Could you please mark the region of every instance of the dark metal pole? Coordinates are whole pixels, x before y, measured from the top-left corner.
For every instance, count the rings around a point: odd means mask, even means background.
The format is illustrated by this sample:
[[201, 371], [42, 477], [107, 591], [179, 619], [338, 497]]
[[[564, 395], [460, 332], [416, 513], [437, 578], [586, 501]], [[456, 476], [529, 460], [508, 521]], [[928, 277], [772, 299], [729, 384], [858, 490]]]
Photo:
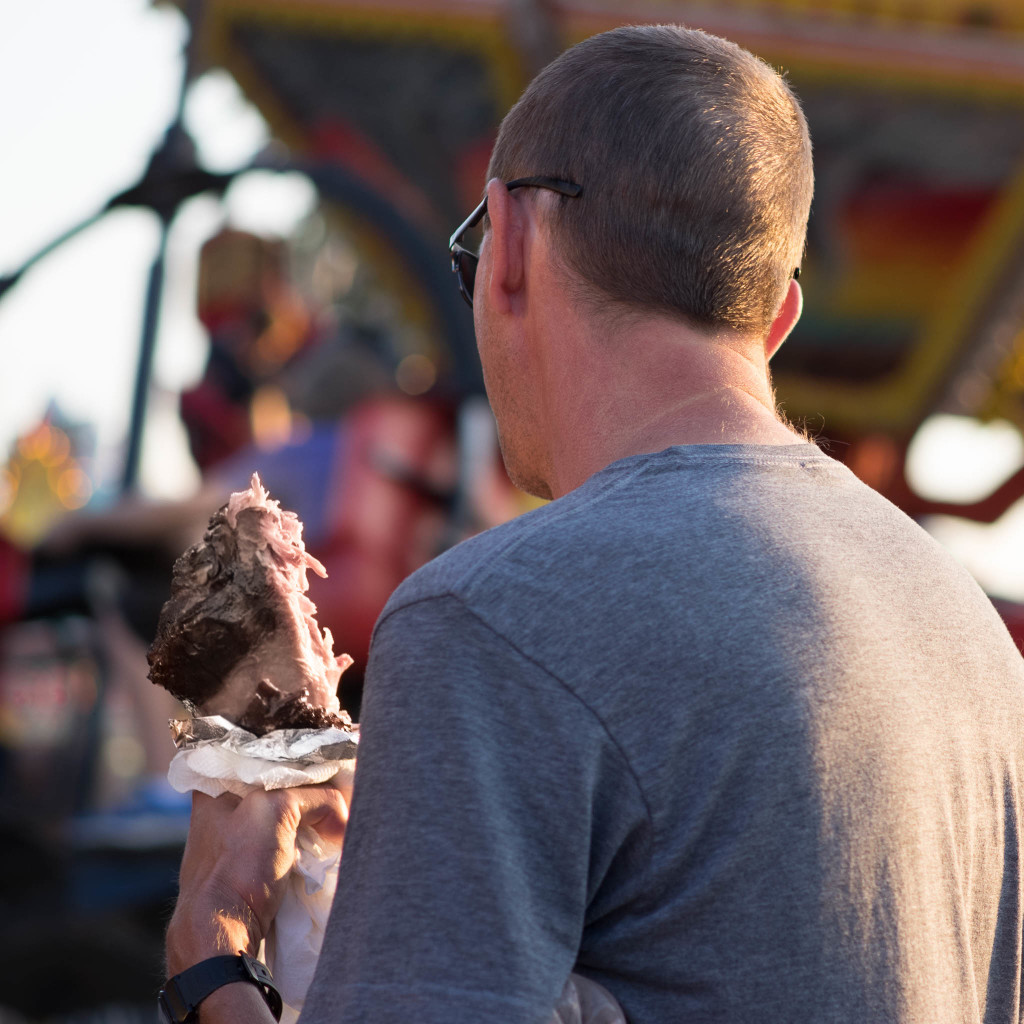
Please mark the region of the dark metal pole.
[[[137, 487], [139, 474], [154, 354], [161, 307], [170, 225], [183, 198], [179, 196], [164, 196], [164, 202], [154, 201], [153, 208], [160, 220], [160, 237], [148, 280], [126, 451], [121, 484], [121, 493], [128, 493]], [[164, 137], [160, 150], [155, 154], [150, 165], [151, 173], [160, 168], [171, 170], [194, 167], [194, 146], [183, 125], [183, 116], [187, 89], [194, 75], [198, 58], [198, 39], [202, 0], [189, 0], [186, 10], [189, 32], [181, 81], [174, 118]]]
[[122, 493], [128, 493], [137, 487], [149, 393], [165, 273], [166, 255], [170, 222], [161, 217], [160, 235], [157, 252], [150, 269], [146, 293], [138, 360], [135, 379], [130, 423], [121, 486]]

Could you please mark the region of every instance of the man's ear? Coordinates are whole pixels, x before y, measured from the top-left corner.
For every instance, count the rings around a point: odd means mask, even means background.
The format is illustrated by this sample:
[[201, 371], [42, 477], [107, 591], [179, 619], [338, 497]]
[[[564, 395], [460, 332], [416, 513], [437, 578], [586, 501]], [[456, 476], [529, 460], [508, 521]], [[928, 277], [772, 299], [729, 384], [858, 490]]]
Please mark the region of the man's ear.
[[770, 360], [797, 323], [802, 312], [803, 302], [802, 291], [798, 282], [793, 278], [789, 283], [787, 292], [765, 339], [764, 343], [766, 360]]
[[487, 188], [490, 229], [487, 242], [490, 251], [486, 279], [477, 283], [486, 287], [488, 307], [499, 313], [511, 312], [523, 289], [525, 268], [524, 239], [525, 226], [521, 209], [501, 180], [496, 178], [488, 182]]

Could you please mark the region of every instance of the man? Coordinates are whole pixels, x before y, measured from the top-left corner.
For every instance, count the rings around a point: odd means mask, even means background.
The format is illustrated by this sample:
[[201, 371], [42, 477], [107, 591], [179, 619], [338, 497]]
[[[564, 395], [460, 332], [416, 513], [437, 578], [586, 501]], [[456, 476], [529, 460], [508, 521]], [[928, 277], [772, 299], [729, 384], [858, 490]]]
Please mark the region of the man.
[[[479, 265], [455, 238], [453, 254], [474, 313], [481, 357], [510, 475], [551, 504], [452, 549], [399, 587], [378, 623], [369, 665], [359, 764], [337, 899], [302, 1021], [543, 1024], [570, 970], [597, 980], [619, 999], [630, 1022], [1011, 1022], [1020, 1016], [1022, 898], [1019, 864], [1024, 666], [983, 592], [921, 529], [788, 427], [776, 414], [766, 363], [800, 315], [798, 267], [811, 194], [810, 146], [801, 110], [780, 77], [739, 47], [699, 32], [664, 26], [617, 29], [571, 48], [537, 77], [503, 124], [491, 162]], [[168, 949], [172, 972], [220, 952], [253, 951], [270, 920], [299, 820], [341, 829], [336, 797], [308, 789], [237, 805], [199, 799]], [[255, 985], [227, 984], [203, 1003], [202, 1022], [270, 1019]]]

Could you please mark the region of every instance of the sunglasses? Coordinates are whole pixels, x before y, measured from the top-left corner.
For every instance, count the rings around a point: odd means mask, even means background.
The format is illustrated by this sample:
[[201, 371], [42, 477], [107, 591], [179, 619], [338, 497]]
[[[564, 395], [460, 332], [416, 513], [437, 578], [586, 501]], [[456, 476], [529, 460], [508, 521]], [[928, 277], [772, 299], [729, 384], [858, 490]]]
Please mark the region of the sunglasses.
[[[487, 210], [487, 200], [486, 196], [451, 236], [449, 243], [453, 272], [456, 276], [460, 291], [467, 304], [472, 308], [476, 272], [478, 264], [478, 254], [469, 251], [460, 244], [460, 240], [466, 232], [479, 224]], [[543, 188], [573, 198], [579, 197], [584, 189], [578, 184], [564, 180], [540, 176], [519, 178], [505, 184], [509, 191], [522, 187]], [[799, 279], [802, 270], [798, 265], [792, 272], [793, 279]]]
[[[466, 249], [460, 244], [460, 240], [467, 231], [479, 224], [488, 209], [486, 196], [469, 216], [456, 230], [451, 236], [449, 244], [452, 261], [452, 269], [456, 276], [462, 296], [471, 308], [473, 305], [473, 295], [478, 259], [478, 255]], [[582, 186], [568, 181], [541, 176], [519, 178], [505, 184], [509, 192], [516, 188], [527, 187], [542, 188], [573, 198], [579, 197], [582, 193]]]

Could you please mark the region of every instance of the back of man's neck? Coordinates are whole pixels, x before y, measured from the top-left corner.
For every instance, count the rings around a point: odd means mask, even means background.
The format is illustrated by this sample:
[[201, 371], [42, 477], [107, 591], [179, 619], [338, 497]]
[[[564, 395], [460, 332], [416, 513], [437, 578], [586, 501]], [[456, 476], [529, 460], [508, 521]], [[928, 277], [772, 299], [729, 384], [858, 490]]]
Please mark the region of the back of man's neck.
[[[676, 337], [631, 338], [621, 349], [615, 340], [603, 339], [599, 348], [611, 357], [602, 367], [600, 358], [580, 361], [589, 379], [581, 380], [570, 395], [561, 389], [559, 405], [551, 411], [558, 425], [551, 435], [554, 445], [551, 455], [551, 489], [555, 497], [574, 489], [605, 466], [628, 456], [660, 451], [676, 444], [742, 444], [781, 445], [799, 443], [805, 439], [778, 417], [764, 359], [753, 345], [731, 347], [687, 333]], [[616, 353], [631, 352], [632, 358], [620, 358]]]
[[654, 453], [679, 445], [752, 445], [779, 446], [802, 443], [806, 439], [783, 422], [749, 393], [729, 387], [716, 393], [692, 398], [687, 404], [662, 416], [636, 425], [636, 429], [626, 432], [591, 435], [587, 440], [567, 447], [553, 458], [552, 495], [557, 497], [569, 492], [612, 463], [631, 456]]

